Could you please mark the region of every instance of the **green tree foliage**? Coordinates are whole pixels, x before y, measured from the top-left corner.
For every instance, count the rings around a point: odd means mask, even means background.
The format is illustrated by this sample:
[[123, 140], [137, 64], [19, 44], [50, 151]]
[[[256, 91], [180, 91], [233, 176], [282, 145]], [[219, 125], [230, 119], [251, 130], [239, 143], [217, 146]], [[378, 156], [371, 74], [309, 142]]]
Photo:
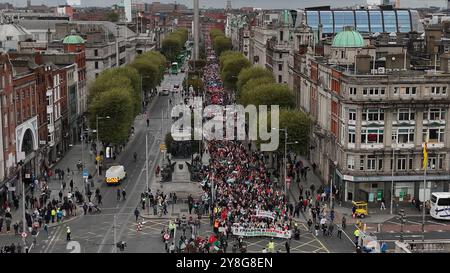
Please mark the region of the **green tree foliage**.
[[157, 64], [150, 62], [145, 58], [137, 58], [134, 62], [130, 64], [130, 66], [136, 69], [142, 77], [143, 89], [147, 91], [156, 88], [156, 86], [160, 83], [161, 79], [161, 72], [157, 65]]
[[[279, 115], [279, 124], [278, 128], [287, 129], [288, 135], [287, 133], [288, 138], [287, 139], [288, 143], [293, 143], [288, 145], [288, 151], [294, 151], [303, 155], [306, 155], [308, 152], [310, 127], [312, 122], [308, 115], [303, 112], [291, 109], [281, 109]], [[284, 130], [276, 130], [279, 135], [279, 145], [277, 151], [284, 154], [285, 142], [285, 134]], [[271, 112], [266, 116], [267, 130], [271, 130], [272, 127], [271, 122]], [[259, 147], [261, 143], [268, 143], [271, 141], [262, 141], [259, 139], [255, 142]], [[297, 141], [297, 144], [293, 144]]]
[[280, 108], [293, 108], [295, 105], [295, 99], [293, 93], [289, 89], [287, 85], [273, 83], [271, 84], [266, 84], [260, 85], [255, 88], [247, 90], [247, 91], [242, 93], [240, 97], [240, 103], [246, 106], [247, 105], [252, 104], [257, 106], [262, 105], [279, 105]]
[[231, 90], [236, 90], [236, 87], [237, 77], [242, 69], [252, 66], [249, 60], [247, 59], [241, 54], [241, 56], [237, 56], [227, 57], [223, 64], [223, 68], [221, 72], [221, 76], [225, 87]]
[[241, 52], [229, 50], [227, 50], [216, 56], [220, 56], [219, 58], [220, 70], [222, 70], [224, 65], [225, 60], [235, 57], [239, 57], [244, 55]]
[[106, 92], [102, 92], [95, 97], [89, 105], [89, 116], [90, 124], [96, 124], [96, 115], [104, 117], [109, 116], [111, 119], [103, 119], [99, 124], [99, 138], [103, 141], [116, 145], [125, 143], [128, 137], [128, 133], [134, 118], [133, 111], [132, 88], [116, 87]]
[[241, 71], [238, 76], [237, 87], [237, 91], [241, 92], [243, 88], [243, 87], [249, 80], [254, 79], [267, 77], [265, 78], [271, 78], [273, 77], [272, 72], [264, 68], [259, 67], [255, 66], [251, 66], [253, 67], [246, 68]]
[[217, 37], [213, 39], [213, 46], [217, 55], [220, 56], [221, 53], [227, 50], [231, 50], [232, 48], [232, 44], [231, 39], [226, 37], [227, 36], [217, 36]]
[[239, 91], [238, 96], [239, 97], [244, 93], [251, 89], [253, 89], [261, 85], [275, 83], [273, 77], [261, 77], [259, 78], [251, 79], [247, 81], [247, 83], [243, 86], [241, 91]]
[[119, 76], [119, 77], [123, 76], [128, 78], [131, 82], [132, 88], [132, 94], [134, 109], [134, 116], [138, 115], [141, 109], [141, 103], [142, 99], [141, 88], [140, 76], [137, 70], [134, 68], [130, 66], [125, 66], [127, 67], [119, 67], [111, 69], [113, 73], [114, 74]]
[[113, 69], [103, 71], [90, 86], [89, 89], [88, 102], [90, 102], [96, 97], [105, 92], [117, 87], [118, 88], [131, 89], [132, 87], [131, 79], [124, 75], [120, 75], [116, 73]]
[[221, 30], [217, 28], [214, 28], [210, 30], [210, 34], [211, 40], [214, 40], [216, 37], [221, 36], [225, 36], [224, 32]]
[[175, 61], [177, 57], [180, 53], [184, 46], [188, 38], [188, 30], [184, 28], [180, 28], [175, 31], [169, 34], [163, 41], [161, 50], [166, 58], [170, 61]]
[[[284, 109], [280, 111], [280, 128], [287, 128], [288, 136], [288, 142], [293, 142], [297, 141], [298, 144], [289, 145], [288, 150], [293, 150], [300, 153], [300, 154], [305, 155], [308, 153], [309, 143], [309, 137], [311, 122], [311, 120], [306, 113], [300, 111]], [[279, 150], [284, 152], [284, 143], [285, 139], [283, 133], [285, 132], [280, 132], [280, 141]]]

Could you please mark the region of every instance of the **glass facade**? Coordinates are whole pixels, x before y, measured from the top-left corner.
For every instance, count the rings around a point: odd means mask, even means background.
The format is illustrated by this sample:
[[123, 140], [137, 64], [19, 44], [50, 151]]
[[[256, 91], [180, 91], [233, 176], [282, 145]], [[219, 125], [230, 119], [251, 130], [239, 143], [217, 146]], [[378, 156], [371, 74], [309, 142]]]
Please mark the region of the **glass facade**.
[[334, 10], [323, 10], [319, 11], [315, 10], [309, 10], [304, 13], [306, 17], [306, 24], [316, 30], [318, 29], [319, 24], [322, 24], [323, 30], [323, 34], [332, 34], [342, 31], [345, 26], [352, 26], [360, 32], [364, 33], [389, 32], [387, 33], [396, 32], [406, 33], [412, 31], [416, 31], [420, 33], [424, 33], [424, 29], [420, 20], [418, 12], [415, 10]]
[[411, 20], [410, 16], [409, 11], [405, 10], [400, 10], [398, 11], [397, 12], [397, 20], [398, 24], [399, 32], [410, 32], [411, 30]]
[[380, 32], [384, 32], [383, 25], [382, 16], [381, 11], [376, 11], [374, 10], [369, 12], [370, 24], [370, 28], [372, 33]]
[[334, 26], [333, 13], [330, 11], [321, 11], [320, 14], [320, 22], [322, 25], [323, 29], [323, 33], [334, 33]]
[[389, 32], [389, 33], [393, 32], [397, 32], [397, 22], [396, 15], [395, 11], [391, 10], [385, 11], [387, 10], [383, 11], [384, 24], [384, 28], [385, 32]]
[[319, 15], [318, 11], [306, 11], [306, 17], [307, 25], [312, 28], [316, 30], [318, 29], [319, 21]]
[[345, 26], [355, 26], [354, 18], [354, 14], [353, 11], [334, 11], [334, 12], [335, 32], [339, 32], [343, 30]]
[[369, 24], [368, 13], [367, 11], [355, 11], [356, 25], [356, 29], [360, 32], [370, 32]]

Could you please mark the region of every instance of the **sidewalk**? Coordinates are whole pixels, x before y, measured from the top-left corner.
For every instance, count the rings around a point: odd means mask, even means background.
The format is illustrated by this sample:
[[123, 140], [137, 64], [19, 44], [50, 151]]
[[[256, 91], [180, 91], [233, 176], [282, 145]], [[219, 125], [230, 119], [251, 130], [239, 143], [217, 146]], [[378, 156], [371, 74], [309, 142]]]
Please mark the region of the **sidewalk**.
[[[390, 213], [389, 204], [386, 204], [388, 209], [381, 211], [377, 205], [376, 209], [369, 206], [369, 217], [362, 219], [361, 218], [355, 219], [352, 218], [352, 207], [348, 204], [339, 204], [339, 200], [333, 204], [335, 213], [335, 218], [339, 224], [343, 216], [345, 216], [348, 224], [354, 224], [358, 219], [366, 223], [379, 223], [387, 221], [392, 218], [396, 216], [396, 211], [395, 207], [392, 216]], [[307, 177], [307, 181], [302, 179], [300, 183], [302, 186], [304, 191], [309, 188], [310, 191], [310, 187], [313, 183], [316, 191], [322, 185], [322, 182], [318, 175], [313, 172], [311, 164], [305, 157], [301, 156], [297, 156], [297, 160], [300, 159], [305, 167], [309, 167], [311, 171], [308, 171]], [[300, 185], [295, 182], [295, 178], [293, 182], [292, 182], [289, 190], [290, 194], [290, 202], [298, 202], [300, 193], [299, 186]], [[404, 208], [407, 213], [413, 213], [414, 208]], [[308, 214], [306, 212], [304, 215], [305, 221], [309, 218]], [[415, 210], [414, 214], [418, 214], [417, 210]], [[316, 196], [317, 192], [315, 192], [314, 198]], [[325, 202], [329, 205], [329, 201]]]
[[[63, 181], [66, 181], [66, 188], [62, 195], [66, 197], [70, 190], [70, 180], [73, 179], [74, 191], [78, 188], [81, 193], [85, 194], [85, 183], [82, 177], [82, 172], [79, 172], [76, 167], [78, 160], [81, 160], [82, 150], [82, 144], [77, 144], [72, 147], [58, 162], [51, 167], [52, 173], [56, 169], [61, 169], [65, 172], [63, 180], [58, 180], [56, 173], [48, 180], [47, 184], [51, 192], [50, 196], [47, 202], [51, 201], [52, 199], [59, 200], [59, 191], [62, 190], [62, 185]], [[86, 168], [91, 175], [95, 178], [96, 168], [94, 161], [95, 158], [93, 154], [90, 154], [90, 145], [84, 143], [84, 161]], [[12, 220], [11, 225], [17, 222], [18, 224], [23, 218], [22, 196], [20, 196], [19, 208], [17, 210], [13, 207], [11, 208]], [[34, 196], [38, 197], [41, 195], [41, 191], [38, 186], [34, 192]], [[82, 210], [81, 206], [78, 206], [77, 214], [74, 218], [81, 214]], [[55, 223], [50, 223], [49, 227], [60, 225]], [[68, 166], [70, 169], [70, 173], [67, 173]], [[96, 185], [95, 185], [94, 189], [90, 189], [94, 193]], [[30, 206], [27, 212], [31, 212]], [[12, 230], [13, 236], [15, 232]], [[68, 220], [71, 218], [65, 218]], [[66, 223], [64, 222], [60, 223], [61, 224]]]

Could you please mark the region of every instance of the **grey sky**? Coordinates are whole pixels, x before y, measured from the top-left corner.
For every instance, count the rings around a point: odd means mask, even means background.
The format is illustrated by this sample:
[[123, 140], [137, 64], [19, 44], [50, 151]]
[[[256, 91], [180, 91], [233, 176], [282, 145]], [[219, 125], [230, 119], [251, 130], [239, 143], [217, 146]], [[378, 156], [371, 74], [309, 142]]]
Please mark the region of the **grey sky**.
[[[330, 5], [334, 7], [343, 7], [366, 3], [366, 0], [232, 0], [232, 7], [238, 7], [249, 6], [261, 8], [302, 8], [310, 6], [326, 5]], [[445, 6], [447, 1], [445, 0], [402, 0], [402, 5], [410, 5], [411, 7], [424, 6]], [[81, 0], [83, 6], [109, 6], [120, 1], [121, 0]], [[200, 6], [206, 8], [210, 7], [217, 8], [224, 8], [226, 4], [226, 0], [200, 0]], [[43, 4], [52, 5], [65, 4], [66, 0], [32, 0], [32, 3], [36, 5]], [[9, 2], [19, 6], [26, 6], [26, 0], [0, 0], [0, 2]], [[177, 2], [192, 7], [192, 0], [177, 0]], [[172, 3], [176, 1], [172, 0], [159, 0], [159, 2], [166, 3]], [[141, 0], [139, 1], [151, 3], [153, 0]]]

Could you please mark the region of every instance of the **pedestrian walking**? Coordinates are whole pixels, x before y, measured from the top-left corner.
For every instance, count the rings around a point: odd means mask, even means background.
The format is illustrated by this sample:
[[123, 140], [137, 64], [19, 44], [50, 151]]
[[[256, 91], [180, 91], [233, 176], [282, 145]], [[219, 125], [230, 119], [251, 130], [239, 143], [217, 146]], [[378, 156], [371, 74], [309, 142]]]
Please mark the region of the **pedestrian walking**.
[[355, 229], [354, 233], [355, 241], [355, 245], [358, 246], [360, 233], [360, 231], [357, 227], [357, 229]]
[[71, 189], [71, 192], [73, 192], [74, 185], [73, 180], [74, 179], [71, 179], [69, 185]]
[[102, 196], [100, 193], [97, 198], [98, 200], [98, 205], [102, 204]]
[[125, 202], [126, 199], [126, 193], [125, 189], [122, 189], [122, 197]]
[[117, 189], [117, 201], [120, 201], [121, 197], [121, 189], [119, 189], [121, 188]]
[[46, 233], [47, 237], [48, 237], [49, 232], [48, 231], [48, 225], [46, 222], [44, 225], [44, 228], [43, 228]]
[[69, 226], [67, 226], [66, 235], [66, 240], [69, 241], [71, 240], [71, 231]]
[[62, 186], [63, 191], [65, 191], [66, 187], [66, 183], [67, 182], [63, 181]]
[[140, 213], [137, 207], [136, 208], [134, 212], [134, 214], [136, 218], [136, 221], [137, 223]]
[[380, 210], [386, 210], [385, 204], [385, 200], [383, 197], [381, 200], [381, 205]]
[[342, 227], [342, 229], [345, 230], [346, 226], [346, 219], [344, 214], [341, 221]]
[[317, 221], [315, 224], [315, 228], [314, 226], [315, 230], [315, 236], [318, 236], [320, 228], [319, 224]]
[[84, 214], [85, 216], [87, 214], [88, 206], [86, 202], [83, 204], [83, 208]]
[[290, 243], [288, 239], [285, 243], [285, 245], [286, 253], [290, 253]]
[[308, 219], [307, 223], [308, 227], [308, 231], [311, 232], [312, 232], [311, 228], [313, 224], [313, 223], [311, 219]]
[[339, 225], [337, 225], [337, 238], [341, 239], [342, 233], [342, 227]]

